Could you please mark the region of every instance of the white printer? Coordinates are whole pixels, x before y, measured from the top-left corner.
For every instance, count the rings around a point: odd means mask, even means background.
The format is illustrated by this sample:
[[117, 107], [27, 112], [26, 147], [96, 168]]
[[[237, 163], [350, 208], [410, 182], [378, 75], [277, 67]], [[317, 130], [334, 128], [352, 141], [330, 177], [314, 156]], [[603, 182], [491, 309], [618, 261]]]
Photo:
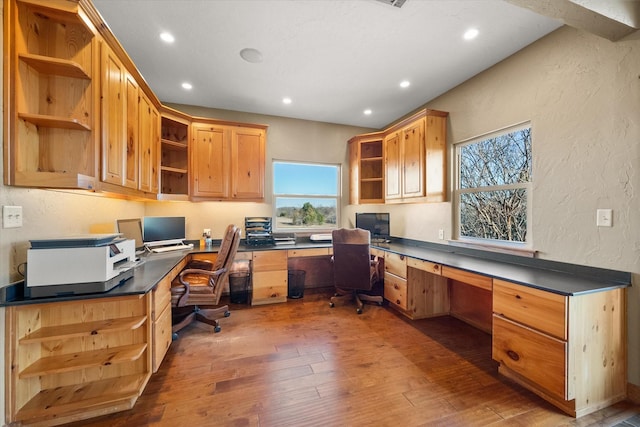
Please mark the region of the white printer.
[[27, 254], [27, 264], [25, 280], [25, 297], [37, 297], [92, 293], [108, 291], [132, 276], [135, 262], [135, 240], [121, 238], [119, 234], [89, 234], [84, 235], [42, 240], [30, 240], [31, 246]]

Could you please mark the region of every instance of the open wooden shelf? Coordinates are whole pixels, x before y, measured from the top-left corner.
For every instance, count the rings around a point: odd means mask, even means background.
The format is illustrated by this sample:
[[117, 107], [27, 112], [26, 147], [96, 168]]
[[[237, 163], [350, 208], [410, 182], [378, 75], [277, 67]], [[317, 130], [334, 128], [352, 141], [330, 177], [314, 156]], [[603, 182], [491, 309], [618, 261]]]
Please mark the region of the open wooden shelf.
[[18, 411], [16, 418], [20, 420], [31, 420], [46, 417], [55, 417], [68, 414], [77, 411], [88, 412], [94, 409], [116, 404], [120, 402], [132, 407], [142, 388], [151, 374], [136, 374], [75, 385], [58, 387], [41, 391], [37, 394]]
[[188, 173], [187, 169], [177, 168], [166, 166], [161, 166], [161, 171], [165, 172], [169, 172], [174, 173], [184, 174]]
[[183, 150], [187, 150], [188, 146], [186, 141], [183, 142], [179, 141], [175, 141], [166, 139], [162, 139], [161, 141], [164, 146], [164, 148], [168, 149]]
[[135, 344], [118, 347], [81, 352], [41, 358], [29, 366], [19, 373], [19, 378], [22, 379], [32, 377], [68, 372], [90, 367], [105, 366], [121, 363], [130, 362], [139, 359], [147, 347], [146, 343]]
[[51, 57], [40, 55], [25, 53], [19, 54], [19, 59], [26, 63], [37, 71], [41, 73], [66, 77], [77, 78], [91, 80], [90, 76], [81, 65], [76, 62], [59, 58]]
[[128, 330], [133, 330], [139, 328], [146, 320], [146, 316], [136, 316], [127, 318], [113, 319], [66, 325], [57, 326], [43, 327], [24, 337], [18, 341], [22, 344], [67, 339], [86, 336], [93, 336], [110, 332], [114, 332]]
[[91, 127], [74, 118], [69, 118], [37, 114], [23, 113], [18, 113], [18, 117], [37, 126], [52, 128], [86, 131], [91, 131]]
[[66, 2], [46, 0], [17, 0], [18, 3], [21, 3], [29, 6], [33, 11], [54, 21], [72, 24], [80, 24], [84, 26], [87, 31], [92, 32], [92, 30], [83, 19], [79, 16], [79, 7], [77, 2]]

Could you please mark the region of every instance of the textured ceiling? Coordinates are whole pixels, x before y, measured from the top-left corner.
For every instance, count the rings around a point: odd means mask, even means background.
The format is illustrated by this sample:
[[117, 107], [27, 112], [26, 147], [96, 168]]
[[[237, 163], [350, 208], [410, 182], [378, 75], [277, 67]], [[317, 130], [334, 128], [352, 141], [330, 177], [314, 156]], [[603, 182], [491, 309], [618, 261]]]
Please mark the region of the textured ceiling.
[[[161, 101], [376, 128], [384, 126], [500, 61], [562, 25], [561, 20], [548, 18], [502, 0], [407, 0], [400, 9], [374, 0], [93, 0], [95, 5]], [[262, 52], [262, 63], [248, 63], [238, 53], [245, 48], [254, 48]], [[479, 29], [479, 37], [466, 42], [461, 35], [470, 27]], [[165, 30], [176, 37], [173, 44], [160, 42], [159, 34]], [[194, 88], [186, 92], [180, 85], [187, 80]], [[402, 80], [409, 80], [412, 84], [403, 90], [398, 86]], [[283, 105], [282, 97], [291, 97], [292, 104]], [[362, 114], [365, 109], [373, 110], [370, 116]]]

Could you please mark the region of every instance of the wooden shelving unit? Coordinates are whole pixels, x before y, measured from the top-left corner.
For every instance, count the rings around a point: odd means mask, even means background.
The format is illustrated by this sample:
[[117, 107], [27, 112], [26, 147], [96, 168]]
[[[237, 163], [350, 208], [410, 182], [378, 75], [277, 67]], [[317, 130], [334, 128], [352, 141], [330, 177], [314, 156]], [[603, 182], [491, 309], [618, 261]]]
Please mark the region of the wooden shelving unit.
[[5, 55], [9, 77], [5, 89], [8, 95], [6, 104], [7, 132], [5, 155], [9, 152], [14, 160], [8, 163], [5, 184], [36, 187], [79, 188], [95, 189], [98, 175], [99, 139], [97, 122], [99, 113], [97, 38], [96, 32], [84, 15], [78, 3], [63, 1], [13, 0], [6, 3], [4, 12], [9, 18], [5, 33], [10, 39], [6, 45], [11, 47]]
[[152, 293], [144, 295], [92, 299], [8, 307], [6, 312], [8, 361], [12, 367], [9, 379], [7, 414], [9, 419], [26, 424], [42, 422], [52, 423], [52, 417], [57, 418], [53, 424], [72, 421], [132, 407], [150, 377], [152, 366], [151, 354], [152, 338], [150, 318]]
[[158, 197], [162, 199], [182, 199], [187, 200], [189, 195], [189, 129], [190, 123], [180, 117], [161, 112], [161, 142], [160, 179], [160, 193]]

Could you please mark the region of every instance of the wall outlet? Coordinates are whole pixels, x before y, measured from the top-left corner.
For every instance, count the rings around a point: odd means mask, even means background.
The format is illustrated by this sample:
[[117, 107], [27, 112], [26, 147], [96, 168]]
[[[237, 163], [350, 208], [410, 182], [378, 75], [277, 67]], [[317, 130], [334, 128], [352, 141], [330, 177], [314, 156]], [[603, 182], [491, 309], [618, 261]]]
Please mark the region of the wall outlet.
[[438, 238], [441, 240], [445, 239], [444, 238], [444, 231], [443, 229], [439, 229], [438, 234]]
[[207, 228], [203, 230], [204, 235], [207, 237], [211, 237], [211, 229]]
[[3, 228], [17, 228], [22, 227], [23, 223], [23, 217], [22, 206], [3, 206]]
[[597, 209], [597, 219], [596, 223], [598, 227], [612, 227], [612, 210], [610, 209]]

